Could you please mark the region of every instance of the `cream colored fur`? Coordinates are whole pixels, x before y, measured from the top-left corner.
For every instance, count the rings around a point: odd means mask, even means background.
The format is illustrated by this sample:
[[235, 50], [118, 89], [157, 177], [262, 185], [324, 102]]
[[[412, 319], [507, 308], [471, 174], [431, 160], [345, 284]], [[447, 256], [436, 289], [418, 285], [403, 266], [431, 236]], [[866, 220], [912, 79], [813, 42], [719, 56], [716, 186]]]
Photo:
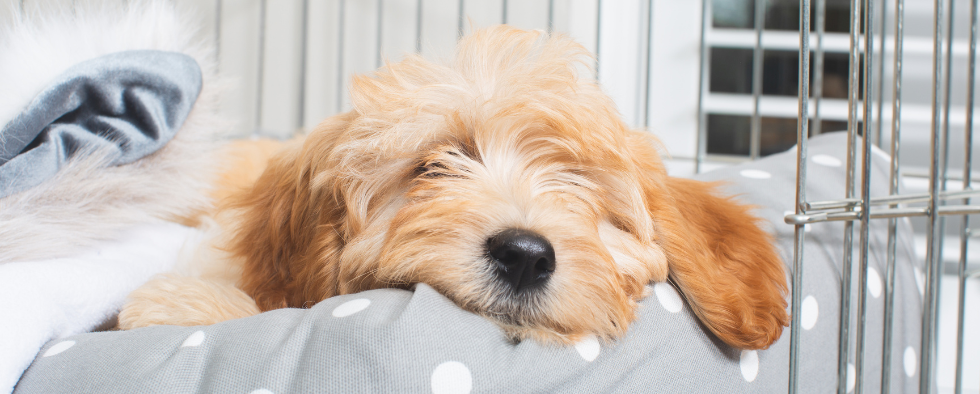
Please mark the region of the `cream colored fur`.
[[[669, 177], [660, 159], [659, 145], [649, 133], [630, 129], [594, 80], [577, 74], [578, 65], [591, 59], [584, 48], [565, 37], [498, 26], [463, 36], [451, 64], [432, 63], [411, 55], [372, 74], [351, 78], [351, 111], [325, 120], [302, 141], [273, 156], [252, 186], [237, 192], [215, 218], [225, 228], [206, 243], [200, 261], [216, 265], [198, 272], [203, 281], [171, 276], [134, 292], [120, 314], [120, 328], [135, 328], [162, 322], [182, 324], [205, 317], [255, 312], [238, 292], [248, 294], [260, 310], [308, 307], [329, 297], [379, 288], [408, 288], [424, 282], [463, 308], [495, 321], [510, 338], [570, 344], [590, 334], [607, 341], [621, 337], [635, 319], [648, 282], [672, 279], [704, 325], [727, 344], [744, 349], [763, 349], [774, 343], [787, 323], [783, 264], [748, 208], [718, 194], [711, 184]], [[537, 234], [541, 250], [553, 249], [553, 256], [534, 256], [534, 266], [510, 267], [494, 253], [494, 239], [512, 228]], [[542, 278], [537, 287], [523, 288], [505, 279], [512, 268]], [[213, 280], [214, 267], [236, 267]]]

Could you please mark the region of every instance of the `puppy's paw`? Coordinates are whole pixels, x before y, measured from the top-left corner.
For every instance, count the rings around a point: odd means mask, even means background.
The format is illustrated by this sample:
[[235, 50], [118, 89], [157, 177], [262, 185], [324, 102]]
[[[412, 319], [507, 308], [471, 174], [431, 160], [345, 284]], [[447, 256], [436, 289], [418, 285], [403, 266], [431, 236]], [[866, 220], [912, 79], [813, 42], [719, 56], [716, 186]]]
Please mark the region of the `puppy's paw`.
[[208, 325], [227, 320], [255, 315], [261, 312], [253, 299], [241, 290], [229, 284], [192, 277], [185, 277], [170, 274], [156, 277], [130, 294], [118, 317], [118, 328], [126, 330], [154, 325], [178, 325], [183, 326]]

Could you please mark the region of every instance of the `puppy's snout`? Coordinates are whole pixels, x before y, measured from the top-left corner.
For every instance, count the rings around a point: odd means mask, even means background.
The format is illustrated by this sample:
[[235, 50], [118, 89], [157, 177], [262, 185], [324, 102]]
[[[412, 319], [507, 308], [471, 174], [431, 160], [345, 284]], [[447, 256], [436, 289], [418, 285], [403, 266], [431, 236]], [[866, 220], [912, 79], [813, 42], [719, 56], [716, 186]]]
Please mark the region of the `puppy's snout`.
[[537, 287], [546, 282], [555, 269], [555, 252], [549, 241], [542, 236], [531, 231], [519, 229], [507, 229], [490, 238], [487, 244], [488, 254], [496, 265], [497, 273], [512, 286], [513, 290], [517, 292]]

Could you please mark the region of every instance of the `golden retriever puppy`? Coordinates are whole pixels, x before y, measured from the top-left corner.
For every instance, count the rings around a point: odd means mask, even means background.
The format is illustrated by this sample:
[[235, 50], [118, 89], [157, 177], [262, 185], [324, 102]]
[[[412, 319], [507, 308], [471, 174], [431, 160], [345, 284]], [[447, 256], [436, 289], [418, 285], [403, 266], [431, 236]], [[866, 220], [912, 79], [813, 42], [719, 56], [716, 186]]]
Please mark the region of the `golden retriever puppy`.
[[671, 278], [705, 326], [727, 344], [754, 350], [771, 346], [787, 323], [785, 273], [769, 238], [746, 208], [718, 195], [710, 184], [667, 176], [656, 141], [649, 133], [632, 130], [621, 120], [614, 105], [591, 77], [578, 74], [592, 58], [581, 46], [563, 36], [498, 27], [475, 32], [461, 40], [451, 65], [438, 65], [412, 55], [369, 76], [355, 76], [351, 88], [352, 111], [325, 120], [302, 141], [290, 145], [272, 159], [258, 180], [236, 195], [217, 217], [223, 232], [198, 259], [213, 268], [199, 270], [197, 277], [165, 276], [135, 291], [119, 317], [122, 329], [157, 324], [206, 324], [277, 308], [308, 307], [331, 296], [379, 288], [410, 288], [418, 282], [430, 285], [462, 307], [496, 321], [510, 337], [568, 344], [590, 334], [610, 340], [623, 334], [637, 315], [637, 302], [647, 294], [646, 284]]

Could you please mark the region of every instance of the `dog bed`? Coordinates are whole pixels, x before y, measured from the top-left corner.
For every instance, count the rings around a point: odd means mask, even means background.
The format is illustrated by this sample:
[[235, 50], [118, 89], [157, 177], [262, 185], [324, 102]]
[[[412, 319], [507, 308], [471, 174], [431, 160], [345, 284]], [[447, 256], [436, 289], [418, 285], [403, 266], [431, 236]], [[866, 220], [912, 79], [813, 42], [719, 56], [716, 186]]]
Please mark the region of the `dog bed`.
[[[651, 283], [651, 295], [642, 301], [638, 319], [631, 325], [625, 337], [608, 344], [589, 338], [573, 346], [544, 345], [533, 341], [511, 343], [494, 323], [461, 309], [423, 283], [411, 291], [387, 289], [334, 297], [306, 309], [282, 309], [208, 326], [192, 327], [158, 326], [134, 330], [86, 333], [50, 341], [37, 355], [16, 386], [14, 393], [103, 392], [230, 392], [253, 393], [324, 392], [713, 392], [736, 393], [785, 392], [788, 380], [789, 330], [768, 350], [744, 351], [728, 347], [700, 325], [677, 291], [668, 283]], [[806, 234], [804, 277], [803, 298], [800, 381], [801, 392], [834, 392], [836, 385], [843, 222], [810, 224]], [[769, 223], [786, 266], [792, 262], [793, 228], [782, 221], [795, 199], [795, 152], [791, 150], [764, 159], [699, 175], [702, 180], [726, 182], [724, 190], [757, 207], [755, 212]], [[912, 229], [907, 221], [899, 221], [896, 264], [895, 311], [891, 389], [895, 393], [916, 392], [921, 300], [921, 263], [914, 260]], [[865, 389], [875, 393], [879, 386], [887, 221], [873, 221], [871, 226], [868, 291]], [[808, 198], [815, 201], [840, 198], [844, 192], [845, 134], [833, 133], [811, 138]], [[877, 150], [872, 162], [872, 195], [886, 195], [888, 160]]]

